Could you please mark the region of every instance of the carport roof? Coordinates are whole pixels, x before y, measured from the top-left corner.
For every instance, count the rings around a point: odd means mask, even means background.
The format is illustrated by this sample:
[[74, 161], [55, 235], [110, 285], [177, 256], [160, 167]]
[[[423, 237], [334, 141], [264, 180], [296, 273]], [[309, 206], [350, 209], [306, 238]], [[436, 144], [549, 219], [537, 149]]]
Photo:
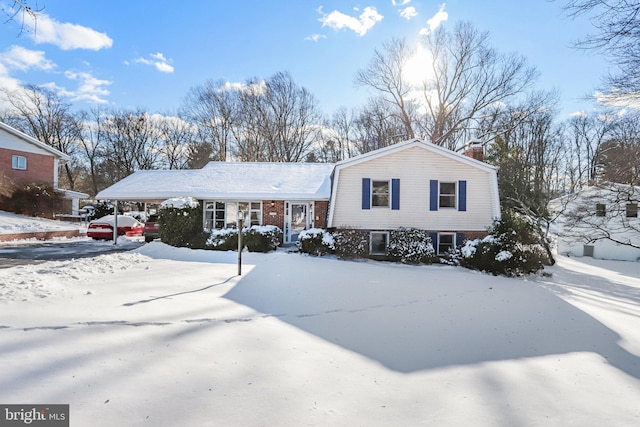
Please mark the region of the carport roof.
[[95, 199], [104, 200], [156, 201], [176, 197], [190, 196], [200, 200], [214, 200], [218, 199], [239, 200], [329, 200], [331, 189], [331, 176], [334, 164], [304, 163], [231, 162], [210, 162], [204, 168], [195, 170], [148, 170], [136, 172], [98, 193]]

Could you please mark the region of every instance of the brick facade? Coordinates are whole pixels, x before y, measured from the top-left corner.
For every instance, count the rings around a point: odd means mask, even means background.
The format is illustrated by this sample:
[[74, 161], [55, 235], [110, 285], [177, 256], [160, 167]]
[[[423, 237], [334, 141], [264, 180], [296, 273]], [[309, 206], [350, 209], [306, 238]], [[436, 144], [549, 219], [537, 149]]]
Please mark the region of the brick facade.
[[325, 229], [327, 224], [329, 201], [316, 201], [314, 207], [314, 227], [319, 228]]
[[[284, 229], [285, 214], [284, 209], [284, 201], [277, 200], [279, 201], [263, 201], [262, 206], [262, 219], [263, 225], [272, 225]], [[273, 203], [273, 206], [270, 205]]]
[[[277, 226], [284, 230], [285, 220], [285, 202], [281, 200], [274, 201], [262, 201], [262, 219], [263, 225], [272, 225]], [[328, 201], [315, 201], [313, 208], [314, 216], [313, 221], [315, 228], [326, 228], [329, 203]]]
[[[32, 153], [8, 149], [0, 149], [0, 169], [8, 179], [17, 184], [24, 183], [45, 183], [50, 185], [54, 184], [55, 171], [54, 170], [55, 160], [53, 156]], [[24, 156], [27, 160], [27, 166], [26, 170], [12, 169], [12, 155]]]

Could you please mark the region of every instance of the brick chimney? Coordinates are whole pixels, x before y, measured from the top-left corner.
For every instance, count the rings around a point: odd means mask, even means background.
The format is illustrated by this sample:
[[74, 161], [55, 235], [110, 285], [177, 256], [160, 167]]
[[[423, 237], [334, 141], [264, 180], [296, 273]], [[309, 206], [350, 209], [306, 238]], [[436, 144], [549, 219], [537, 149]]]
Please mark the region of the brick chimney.
[[465, 148], [464, 155], [479, 161], [484, 161], [484, 146], [479, 140], [473, 140], [466, 144]]

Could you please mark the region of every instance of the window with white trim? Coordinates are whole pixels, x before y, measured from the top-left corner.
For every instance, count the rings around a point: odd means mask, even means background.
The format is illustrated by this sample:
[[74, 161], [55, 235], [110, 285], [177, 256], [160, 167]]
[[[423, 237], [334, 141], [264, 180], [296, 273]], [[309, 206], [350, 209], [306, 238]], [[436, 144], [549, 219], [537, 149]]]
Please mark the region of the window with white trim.
[[387, 248], [389, 240], [389, 232], [370, 232], [370, 249], [369, 253], [372, 255], [387, 255]]
[[599, 217], [605, 217], [606, 215], [606, 208], [605, 204], [597, 203], [596, 206], [596, 216]]
[[439, 189], [439, 208], [456, 208], [456, 182], [440, 182]]
[[638, 217], [638, 204], [636, 203], [627, 203], [626, 206], [626, 217], [629, 218], [634, 218]]
[[438, 236], [437, 255], [444, 255], [449, 251], [454, 249], [455, 245], [455, 233], [439, 233]]
[[27, 170], [27, 158], [24, 156], [16, 155], [12, 155], [12, 169], [23, 170]]
[[240, 211], [244, 212], [244, 226], [262, 225], [262, 205], [260, 201], [243, 201], [239, 202], [229, 201], [208, 201], [205, 203], [204, 216], [204, 229], [211, 229], [234, 228], [238, 226], [237, 225], [238, 214]]
[[375, 180], [372, 181], [371, 202], [371, 206], [376, 207], [389, 207], [390, 193], [390, 186], [389, 181], [379, 181]]

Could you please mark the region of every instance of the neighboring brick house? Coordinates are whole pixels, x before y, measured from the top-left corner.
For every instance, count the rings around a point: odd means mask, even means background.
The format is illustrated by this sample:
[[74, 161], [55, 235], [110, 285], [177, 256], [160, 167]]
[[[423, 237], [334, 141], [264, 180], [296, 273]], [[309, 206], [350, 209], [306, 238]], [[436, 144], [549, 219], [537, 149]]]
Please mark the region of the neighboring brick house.
[[72, 209], [76, 214], [79, 198], [88, 198], [87, 194], [61, 189], [58, 185], [58, 175], [59, 165], [63, 162], [70, 160], [69, 156], [0, 121], [0, 172], [3, 176], [2, 179], [8, 179], [13, 185], [19, 185], [33, 183], [41, 183], [50, 185], [58, 191], [64, 194], [66, 198], [72, 201]]
[[190, 196], [199, 200], [203, 207], [203, 228], [216, 229], [235, 226], [239, 210], [243, 211], [252, 225], [275, 225], [283, 229], [285, 243], [294, 243], [300, 231], [309, 228], [356, 228], [370, 232], [371, 251], [374, 255], [387, 245], [389, 231], [401, 227], [412, 227], [428, 230], [440, 254], [450, 247], [462, 244], [464, 239], [484, 236], [492, 222], [500, 216], [496, 169], [482, 161], [482, 146], [474, 146], [464, 155], [415, 139], [400, 143], [333, 164], [305, 163], [211, 162], [200, 170], [170, 170], [138, 171], [99, 193], [96, 198], [100, 200], [125, 200], [157, 203], [173, 197]]

